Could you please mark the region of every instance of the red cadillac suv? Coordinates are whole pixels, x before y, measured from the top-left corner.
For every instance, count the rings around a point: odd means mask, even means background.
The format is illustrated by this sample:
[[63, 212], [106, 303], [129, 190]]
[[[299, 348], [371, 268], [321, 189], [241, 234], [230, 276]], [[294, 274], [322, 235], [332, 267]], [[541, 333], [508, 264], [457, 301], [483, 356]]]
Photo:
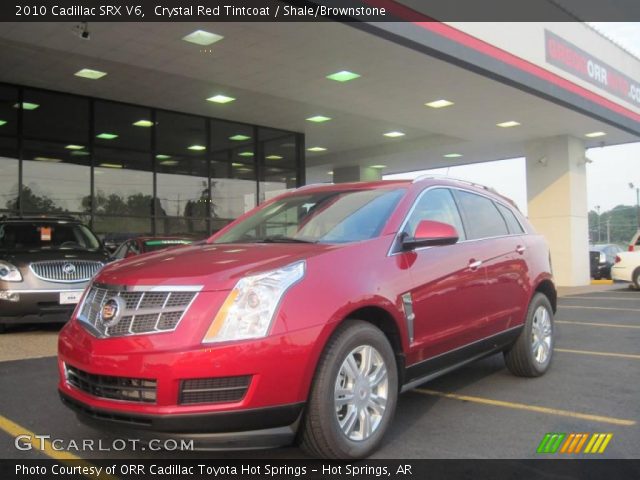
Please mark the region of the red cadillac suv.
[[415, 181], [389, 181], [303, 187], [269, 201], [243, 216], [201, 244], [142, 255], [106, 266], [95, 278], [59, 338], [59, 391], [63, 402], [87, 423], [150, 435], [194, 439], [198, 447], [229, 449], [276, 446], [298, 441], [308, 453], [328, 458], [360, 458], [376, 450], [394, 415], [398, 394], [462, 365], [496, 352], [503, 352], [508, 369], [519, 376], [541, 376], [550, 366], [554, 343], [553, 315], [557, 304], [547, 245], [510, 201], [483, 187], [450, 179], [428, 178]]

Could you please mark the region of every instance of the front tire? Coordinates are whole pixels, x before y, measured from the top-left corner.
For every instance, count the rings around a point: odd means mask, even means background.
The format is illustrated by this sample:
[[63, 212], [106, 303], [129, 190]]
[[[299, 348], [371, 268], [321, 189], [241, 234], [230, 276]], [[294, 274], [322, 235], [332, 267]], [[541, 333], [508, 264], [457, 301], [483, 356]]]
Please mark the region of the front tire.
[[553, 310], [548, 298], [540, 293], [536, 293], [530, 302], [524, 327], [518, 338], [509, 350], [505, 351], [504, 356], [507, 368], [515, 375], [525, 377], [537, 377], [543, 375], [550, 367], [553, 355], [554, 339]]
[[633, 274], [632, 281], [632, 288], [636, 290], [640, 290], [640, 269], [636, 269]]
[[320, 360], [310, 395], [301, 435], [301, 447], [310, 455], [330, 459], [354, 459], [367, 457], [377, 449], [394, 415], [398, 393], [398, 376], [394, 352], [388, 340], [380, 330], [368, 322], [356, 320], [347, 320], [338, 328], [329, 341]]

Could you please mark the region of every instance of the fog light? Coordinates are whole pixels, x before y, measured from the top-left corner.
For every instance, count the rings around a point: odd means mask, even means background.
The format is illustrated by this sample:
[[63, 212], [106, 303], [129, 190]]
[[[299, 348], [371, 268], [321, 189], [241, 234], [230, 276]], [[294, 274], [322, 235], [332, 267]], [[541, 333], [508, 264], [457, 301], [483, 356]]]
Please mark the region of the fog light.
[[20, 294], [18, 293], [13, 292], [9, 291], [0, 291], [0, 300], [4, 300], [12, 302], [19, 302], [20, 300]]

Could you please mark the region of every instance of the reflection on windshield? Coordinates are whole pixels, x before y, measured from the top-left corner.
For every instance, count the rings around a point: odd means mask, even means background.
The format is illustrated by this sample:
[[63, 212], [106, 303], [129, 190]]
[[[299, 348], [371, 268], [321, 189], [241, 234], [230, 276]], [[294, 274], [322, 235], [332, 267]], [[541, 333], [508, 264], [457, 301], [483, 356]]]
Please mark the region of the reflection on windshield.
[[215, 240], [214, 243], [344, 243], [361, 241], [373, 238], [379, 234], [403, 193], [402, 189], [377, 189], [371, 190], [333, 191], [288, 196], [258, 211]]
[[97, 250], [100, 245], [96, 237], [83, 225], [72, 223], [23, 222], [22, 222], [0, 223], [0, 250], [11, 251], [40, 250], [57, 250], [61, 249], [80, 250]]

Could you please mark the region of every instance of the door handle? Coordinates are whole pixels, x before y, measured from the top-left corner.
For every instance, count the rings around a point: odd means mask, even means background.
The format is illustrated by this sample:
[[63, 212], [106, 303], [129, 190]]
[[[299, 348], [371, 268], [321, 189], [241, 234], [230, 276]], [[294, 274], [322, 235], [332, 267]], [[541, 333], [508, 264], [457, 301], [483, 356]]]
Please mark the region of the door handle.
[[483, 262], [480, 260], [474, 260], [472, 259], [469, 264], [468, 266], [470, 270], [474, 271], [478, 269], [482, 264]]
[[525, 252], [526, 248], [525, 246], [519, 245], [516, 247], [516, 251], [517, 253], [522, 255]]

